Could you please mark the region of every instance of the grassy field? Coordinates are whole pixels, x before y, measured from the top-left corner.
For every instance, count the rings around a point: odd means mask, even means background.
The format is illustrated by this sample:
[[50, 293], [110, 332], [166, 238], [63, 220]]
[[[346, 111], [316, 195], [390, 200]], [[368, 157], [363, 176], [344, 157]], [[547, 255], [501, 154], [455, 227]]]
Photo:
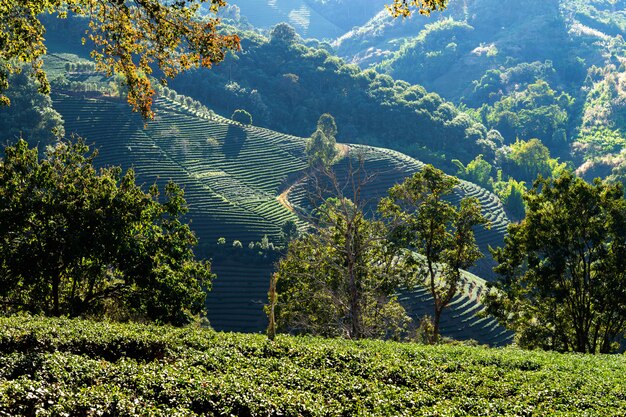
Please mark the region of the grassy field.
[[261, 335], [221, 333], [208, 329], [195, 329], [18, 317], [0, 319], [0, 415], [5, 416], [421, 416], [626, 416], [626, 386], [623, 382], [626, 360], [623, 355], [592, 356], [459, 346], [426, 346], [408, 343], [335, 340], [282, 336], [272, 343]]

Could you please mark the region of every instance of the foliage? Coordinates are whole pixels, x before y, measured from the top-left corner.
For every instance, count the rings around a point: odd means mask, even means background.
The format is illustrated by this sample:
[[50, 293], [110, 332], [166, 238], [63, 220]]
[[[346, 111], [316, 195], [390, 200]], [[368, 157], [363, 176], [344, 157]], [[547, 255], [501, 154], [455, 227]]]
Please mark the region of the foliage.
[[392, 4], [388, 7], [394, 17], [402, 16], [404, 17], [408, 17], [416, 10], [419, 14], [428, 15], [434, 11], [440, 11], [445, 9], [448, 2], [448, 0], [394, 0]]
[[281, 227], [281, 231], [280, 235], [282, 243], [286, 246], [293, 240], [299, 236], [299, 233], [296, 222], [292, 220], [287, 220]]
[[626, 147], [626, 139], [622, 133], [617, 129], [612, 130], [605, 127], [597, 127], [595, 128], [582, 130], [576, 141], [575, 146], [576, 151], [582, 154], [585, 160], [590, 160], [619, 152]]
[[468, 163], [467, 166], [463, 165], [461, 161], [457, 160], [453, 160], [452, 162], [457, 165], [458, 169], [457, 175], [462, 178], [481, 186], [485, 188], [491, 188], [491, 180], [492, 182], [491, 174], [493, 169], [492, 165], [483, 159], [483, 155], [481, 154]]
[[328, 138], [335, 138], [338, 132], [337, 126], [334, 118], [331, 114], [325, 113], [319, 117], [317, 124], [317, 130], [319, 130]]
[[493, 184], [494, 193], [499, 197], [503, 204], [508, 216], [514, 221], [521, 220], [525, 214], [525, 205], [523, 200], [523, 196], [527, 190], [524, 181], [517, 181], [513, 178], [509, 178], [505, 182], [502, 178], [502, 171], [499, 170], [497, 180]]
[[[369, 179], [361, 163], [358, 167], [351, 169], [345, 182], [340, 181], [335, 173], [324, 167], [315, 179], [316, 184], [315, 197], [318, 201], [330, 193], [335, 197], [327, 198], [315, 210], [316, 217], [311, 219], [315, 227], [314, 231], [290, 242], [286, 256], [279, 261], [276, 276], [278, 288], [277, 321], [281, 329], [292, 332], [357, 339], [366, 337], [385, 338], [405, 336], [410, 319], [394, 295], [398, 288], [410, 282], [410, 272], [403, 269], [404, 263], [386, 239], [386, 229], [381, 221], [367, 219], [364, 210], [363, 190]], [[328, 189], [323, 186], [324, 182], [330, 183]], [[349, 200], [344, 190], [351, 192]]]
[[309, 165], [313, 167], [318, 166], [329, 167], [332, 163], [337, 155], [336, 142], [335, 136], [337, 132], [337, 127], [333, 117], [329, 114], [323, 114], [318, 121], [317, 129], [306, 143], [305, 152], [309, 161]]
[[474, 28], [466, 22], [458, 21], [451, 18], [447, 18], [425, 25], [424, 29], [420, 31], [418, 36], [407, 39], [400, 49], [380, 64], [377, 68], [397, 79], [401, 79], [414, 83], [431, 86], [433, 82], [432, 78], [437, 78], [440, 74], [444, 73], [460, 59], [464, 51], [464, 43], [472, 43]]
[[557, 176], [566, 169], [565, 163], [561, 163], [555, 158], [551, 158], [549, 149], [537, 138], [526, 141], [518, 140], [509, 146], [499, 150], [497, 159], [504, 172], [521, 181], [528, 183], [532, 183], [539, 175], [545, 178], [553, 177]]
[[64, 135], [63, 119], [59, 113], [55, 110], [49, 97], [38, 92], [35, 83], [23, 74], [14, 74], [9, 79], [11, 87], [5, 92], [7, 97], [11, 99], [11, 108], [0, 107], [0, 140], [13, 142], [20, 137], [26, 139], [32, 143], [38, 143], [43, 147], [52, 144]]
[[427, 346], [397, 342], [336, 340], [278, 335], [273, 343], [257, 334], [217, 333], [208, 329], [173, 328], [58, 319], [37, 319], [17, 317], [0, 319], [0, 412], [6, 415], [55, 415], [194, 416], [198, 415], [307, 416], [349, 415], [354, 416], [475, 415], [567, 415], [614, 416], [626, 412], [623, 378], [626, 362], [624, 356], [584, 357], [576, 355], [464, 346]]
[[238, 110], [235, 110], [231, 117], [232, 120], [238, 122], [242, 124], [251, 125], [252, 123], [252, 117], [250, 113], [245, 110], [241, 109], [236, 109]]
[[417, 266], [419, 276], [434, 298], [434, 342], [438, 341], [441, 314], [458, 292], [461, 278], [461, 269], [468, 269], [482, 256], [476, 243], [473, 228], [477, 226], [486, 224], [487, 220], [482, 216], [480, 204], [476, 198], [463, 198], [458, 208], [444, 200], [458, 183], [458, 179], [449, 176], [427, 164], [422, 171], [415, 174], [389, 190], [389, 196], [380, 201], [379, 210], [388, 220], [392, 228], [391, 241], [399, 246], [415, 252], [420, 256], [410, 257], [409, 265]]
[[436, 161], [440, 166], [451, 167], [450, 160], [455, 158], [467, 163], [480, 153], [486, 154], [485, 145], [489, 140], [485, 127], [460, 112], [455, 106], [421, 87], [396, 80], [370, 69], [365, 71], [346, 63], [323, 48], [309, 47], [296, 42], [290, 45], [289, 49], [249, 32], [241, 33], [246, 53], [237, 55], [236, 59], [228, 57], [223, 64], [208, 71], [199, 71], [183, 74], [170, 82], [177, 90], [198, 100], [222, 114], [230, 115], [237, 108], [245, 108], [255, 115], [255, 123], [260, 126], [300, 136], [310, 136], [316, 127], [320, 114], [328, 113], [333, 115], [340, 130], [336, 134], [336, 141], [349, 143], [357, 141], [375, 146], [389, 147], [430, 162]]
[[558, 94], [550, 88], [549, 84], [541, 79], [529, 85], [525, 90], [513, 93], [504, 97], [487, 110], [484, 122], [488, 126], [501, 132], [510, 144], [514, 138], [530, 138], [535, 137], [554, 146], [562, 146], [568, 141], [565, 133], [568, 126], [569, 118], [568, 111], [575, 101], [566, 93]]
[[612, 351], [622, 337], [626, 320], [626, 312], [623, 301], [626, 296], [626, 204], [621, 186], [608, 184], [597, 180], [590, 184], [568, 172], [564, 172], [558, 178], [538, 180], [524, 198], [527, 205], [526, 218], [519, 223], [510, 225], [504, 247], [493, 252], [499, 264], [495, 270], [502, 275], [497, 286], [499, 292], [491, 292], [490, 311], [517, 332], [520, 346], [593, 353]]
[[286, 23], [280, 23], [271, 29], [270, 36], [271, 42], [274, 43], [288, 46], [294, 43], [297, 39], [297, 33], [293, 27]]
[[224, 35], [217, 32], [219, 19], [213, 17], [201, 22], [193, 18], [201, 3], [209, 2], [213, 13], [226, 3], [222, 0], [182, 0], [170, 4], [155, 0], [145, 0], [136, 2], [84, 0], [11, 0], [0, 4], [0, 19], [2, 23], [0, 34], [0, 103], [9, 104], [9, 98], [4, 94], [9, 85], [8, 75], [21, 71], [21, 63], [31, 64], [33, 77], [39, 82], [39, 92], [45, 94], [50, 93], [50, 86], [42, 66], [42, 56], [46, 54], [44, 39], [45, 30], [39, 15], [56, 13], [59, 18], [66, 18], [69, 13], [90, 18], [88, 36], [93, 44], [92, 58], [97, 62], [98, 69], [108, 74], [119, 73], [124, 75], [128, 86], [128, 102], [145, 117], [152, 117], [151, 104], [153, 92], [149, 76], [153, 71], [153, 65], [159, 65], [160, 76], [172, 77], [182, 71], [201, 66], [208, 67], [223, 60], [227, 50], [239, 49], [239, 37], [232, 35]]
[[205, 289], [210, 285], [210, 263], [195, 261], [192, 248], [197, 242], [195, 236], [179, 219], [187, 210], [182, 190], [171, 182], [165, 189], [166, 200], [159, 203], [157, 186], [153, 186], [147, 195], [136, 184], [132, 169], [122, 176], [120, 168], [115, 167], [96, 170], [92, 164], [95, 154], [89, 154], [85, 142], [62, 142], [47, 151], [44, 158], [39, 161], [37, 148], [29, 149], [26, 141], [20, 140], [16, 145], [5, 148], [6, 159], [0, 161], [0, 250], [3, 254], [0, 264], [0, 298], [5, 312], [25, 311], [38, 314], [79, 316], [88, 315], [156, 320], [180, 324], [187, 322], [204, 310]]

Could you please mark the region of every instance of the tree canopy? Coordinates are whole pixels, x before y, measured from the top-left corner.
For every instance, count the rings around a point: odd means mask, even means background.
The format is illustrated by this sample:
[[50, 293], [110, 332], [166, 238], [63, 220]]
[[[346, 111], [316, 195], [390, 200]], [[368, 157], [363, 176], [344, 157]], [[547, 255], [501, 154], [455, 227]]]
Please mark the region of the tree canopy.
[[124, 75], [128, 89], [128, 102], [145, 117], [152, 117], [151, 98], [154, 93], [149, 76], [153, 73], [153, 64], [159, 67], [162, 81], [192, 67], [209, 67], [223, 60], [227, 50], [239, 49], [239, 38], [235, 35], [220, 34], [217, 30], [219, 19], [213, 18], [202, 21], [194, 18], [201, 3], [209, 3], [213, 13], [226, 4], [224, 0], [180, 0], [173, 2], [164, 2], [157, 0], [140, 0], [131, 2], [122, 0], [10, 0], [0, 2], [0, 103], [10, 104], [9, 98], [4, 94], [9, 85], [9, 74], [19, 72], [25, 63], [32, 66], [32, 76], [39, 82], [39, 92], [49, 94], [50, 86], [43, 68], [42, 56], [46, 54], [44, 39], [45, 29], [39, 17], [43, 13], [56, 13], [58, 17], [64, 18], [71, 14], [88, 17], [89, 21], [88, 37], [93, 44], [92, 58], [96, 61], [98, 69], [108, 74], [119, 73]]
[[566, 171], [554, 179], [539, 179], [524, 197], [527, 205], [526, 218], [518, 224], [510, 224], [504, 247], [493, 252], [498, 264], [496, 271], [502, 275], [496, 286], [499, 291], [490, 292], [489, 310], [517, 332], [518, 342], [525, 347], [539, 347], [549, 349], [595, 353], [612, 351], [622, 337], [626, 322], [626, 310], [623, 301], [626, 297], [626, 202], [621, 185], [610, 184], [597, 180], [590, 184]]
[[429, 15], [431, 12], [444, 10], [447, 6], [448, 0], [394, 0], [394, 2], [390, 5], [388, 7], [394, 17], [400, 16], [407, 17], [416, 11], [421, 14], [425, 15]]
[[394, 244], [414, 252], [419, 256], [409, 257], [409, 265], [416, 269], [420, 281], [429, 289], [434, 300], [434, 321], [433, 342], [438, 340], [441, 314], [458, 292], [461, 279], [461, 269], [469, 269], [482, 255], [476, 243], [473, 229], [477, 226], [486, 224], [487, 220], [482, 216], [480, 204], [476, 198], [464, 198], [457, 207], [444, 200], [458, 183], [458, 179], [447, 175], [428, 164], [424, 169], [391, 188], [388, 197], [382, 199], [379, 205], [379, 210], [388, 221], [392, 231], [390, 235]]
[[0, 161], [0, 254], [0, 302], [5, 312], [29, 312], [35, 314], [108, 317], [124, 319], [145, 319], [180, 324], [187, 322], [204, 309], [205, 289], [209, 287], [212, 276], [209, 263], [195, 260], [192, 248], [197, 242], [189, 227], [179, 219], [187, 210], [182, 190], [171, 182], [165, 187], [165, 199], [159, 197], [158, 187], [154, 186], [146, 194], [135, 183], [134, 171], [130, 170], [123, 175], [118, 167], [96, 170], [92, 163], [94, 156], [83, 142], [61, 142], [47, 150], [43, 159], [39, 160], [37, 148], [30, 149], [23, 139], [5, 149], [5, 158]]
[[306, 143], [305, 151], [309, 161], [309, 165], [313, 167], [318, 166], [329, 167], [332, 163], [338, 153], [336, 146], [336, 141], [335, 136], [337, 132], [337, 127], [334, 119], [332, 115], [326, 113], [319, 117], [317, 125], [317, 129]]

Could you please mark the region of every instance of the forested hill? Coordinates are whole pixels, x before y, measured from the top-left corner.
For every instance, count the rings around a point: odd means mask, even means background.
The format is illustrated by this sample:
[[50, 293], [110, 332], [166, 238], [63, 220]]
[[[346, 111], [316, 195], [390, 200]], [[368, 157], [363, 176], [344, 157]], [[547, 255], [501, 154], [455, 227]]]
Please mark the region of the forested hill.
[[292, 29], [284, 24], [272, 31], [269, 39], [250, 32], [243, 33], [242, 53], [226, 58], [224, 63], [208, 71], [196, 71], [185, 74], [172, 81], [171, 85], [178, 91], [204, 103], [223, 115], [230, 115], [238, 107], [250, 112], [256, 125], [305, 137], [313, 133], [318, 117], [324, 113], [331, 113], [337, 121], [339, 141], [392, 148], [444, 168], [453, 169], [451, 159], [458, 159], [466, 163], [480, 153], [491, 154], [497, 145], [486, 128], [437, 95], [419, 86], [396, 80], [371, 70], [362, 71], [356, 65], [348, 65], [319, 45], [306, 46], [298, 41]]
[[387, 4], [387, 0], [360, 0], [356, 2], [349, 0], [241, 0], [233, 3], [237, 13], [229, 13], [224, 16], [243, 20], [259, 28], [267, 29], [281, 22], [286, 22], [293, 26], [303, 38], [314, 38], [331, 40], [340, 36], [357, 26], [364, 24]]
[[[589, 179], [600, 176], [624, 182], [625, 155], [621, 152], [626, 142], [626, 131], [624, 99], [624, 60], [626, 25], [626, 2], [602, 0], [452, 0], [447, 10], [428, 19], [416, 16], [406, 20], [394, 20], [386, 13], [381, 13], [364, 25], [349, 32], [333, 43], [337, 55], [364, 68], [372, 67], [395, 78], [418, 84], [465, 108], [489, 129], [496, 129], [503, 135], [505, 144], [537, 138], [555, 155]], [[522, 179], [519, 175], [507, 172], [517, 179]]]

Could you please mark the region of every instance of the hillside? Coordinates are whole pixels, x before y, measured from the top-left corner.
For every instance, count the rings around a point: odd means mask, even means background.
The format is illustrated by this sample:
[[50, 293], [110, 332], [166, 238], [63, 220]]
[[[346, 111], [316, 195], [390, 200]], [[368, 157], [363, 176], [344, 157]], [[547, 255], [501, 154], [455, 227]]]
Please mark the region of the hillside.
[[267, 29], [281, 22], [286, 22], [293, 26], [302, 38], [333, 39], [339, 37], [353, 27], [365, 23], [373, 14], [382, 9], [387, 2], [383, 0], [360, 0], [357, 4], [348, 0], [239, 0], [232, 3], [239, 8], [241, 17], [257, 28]]
[[457, 346], [426, 346], [409, 343], [335, 340], [317, 338], [280, 336], [272, 343], [265, 336], [214, 332], [208, 329], [176, 328], [21, 317], [0, 319], [0, 414], [31, 416], [86, 415], [163, 416], [228, 415], [247, 416], [315, 416], [514, 415], [613, 416], [626, 414], [626, 392], [623, 382], [626, 360], [622, 355], [595, 356]]
[[[148, 185], [155, 182], [161, 185], [171, 179], [184, 186], [192, 228], [200, 239], [199, 256], [213, 258], [213, 269], [218, 274], [208, 298], [209, 321], [219, 330], [260, 331], [266, 326], [266, 317], [261, 308], [266, 301], [269, 278], [278, 253], [262, 247], [260, 243], [266, 234], [273, 244], [279, 244], [281, 225], [289, 219], [303, 224], [289, 206], [303, 206], [302, 195], [295, 186], [302, 177], [306, 162], [304, 152], [305, 139], [251, 126], [244, 126], [195, 107], [193, 103], [173, 93], [161, 96], [155, 103], [158, 118], [145, 126], [138, 116], [130, 113], [126, 103], [97, 91], [102, 86], [109, 88], [107, 80], [97, 73], [75, 71], [63, 73], [69, 79], [65, 87], [59, 85], [53, 96], [54, 107], [64, 118], [66, 132], [79, 134], [99, 149], [98, 164], [134, 167], [139, 182]], [[512, 337], [492, 320], [475, 316], [482, 308], [478, 297], [485, 282], [478, 278], [467, 278], [466, 293], [455, 299], [454, 306], [444, 316], [443, 334], [453, 337], [473, 337], [484, 343], [503, 344]], [[369, 197], [379, 198], [393, 185], [420, 169], [423, 164], [398, 152], [380, 148], [349, 145], [351, 158], [364, 151], [366, 156], [366, 170], [379, 175], [367, 190]], [[488, 254], [487, 245], [500, 246], [508, 221], [498, 199], [486, 190], [464, 181], [456, 193], [456, 197], [478, 196], [493, 226], [490, 231], [480, 232], [477, 237], [483, 253]], [[404, 293], [403, 300], [411, 309], [416, 320], [429, 312], [430, 297], [423, 291]], [[58, 55], [50, 58], [47, 65], [53, 72], [62, 73], [70, 56]], [[485, 258], [472, 271], [483, 278], [492, 279], [490, 258]], [[336, 167], [340, 171], [347, 167], [347, 158]], [[224, 238], [224, 244], [218, 244], [219, 238]], [[76, 91], [79, 86], [87, 91]]]
[[269, 28], [281, 22], [286, 22], [293, 26], [302, 37], [325, 38], [333, 38], [343, 33], [342, 29], [312, 7], [307, 0], [270, 0], [266, 1], [252, 0], [244, 0], [234, 3], [240, 10], [241, 17], [245, 18], [248, 22], [258, 28]]
[[[365, 68], [372, 67], [395, 78], [421, 85], [458, 105], [476, 109], [474, 115], [486, 128], [499, 130], [506, 145], [518, 139], [539, 138], [553, 154], [579, 168], [578, 173], [590, 179], [597, 175], [624, 182], [624, 156], [621, 151], [626, 131], [624, 120], [624, 57], [626, 28], [626, 3], [622, 1], [593, 0], [589, 1], [567, 0], [452, 0], [447, 10], [428, 19], [416, 16], [406, 20], [395, 20], [385, 13], [380, 13], [368, 22], [337, 39], [333, 44], [338, 55]], [[547, 93], [533, 94], [538, 82], [543, 84]]]
[[[603, 47], [593, 43], [602, 39], [590, 39], [591, 30], [575, 32], [580, 23], [572, 18], [564, 8], [567, 2], [525, 0], [521, 1], [497, 2], [489, 0], [474, 0], [467, 3], [466, 14], [454, 13], [459, 8], [454, 6], [435, 23], [427, 25], [416, 35], [411, 34], [406, 43], [381, 64], [380, 68], [394, 77], [421, 84], [458, 103], [464, 98], [472, 103], [474, 88], [472, 81], [479, 81], [490, 70], [504, 70], [517, 67], [524, 63], [539, 63], [548, 65], [543, 72], [534, 75], [544, 78], [555, 87], [569, 90], [579, 87], [584, 80], [585, 69], [602, 63]], [[530, 19], [525, 10], [535, 10]]]

